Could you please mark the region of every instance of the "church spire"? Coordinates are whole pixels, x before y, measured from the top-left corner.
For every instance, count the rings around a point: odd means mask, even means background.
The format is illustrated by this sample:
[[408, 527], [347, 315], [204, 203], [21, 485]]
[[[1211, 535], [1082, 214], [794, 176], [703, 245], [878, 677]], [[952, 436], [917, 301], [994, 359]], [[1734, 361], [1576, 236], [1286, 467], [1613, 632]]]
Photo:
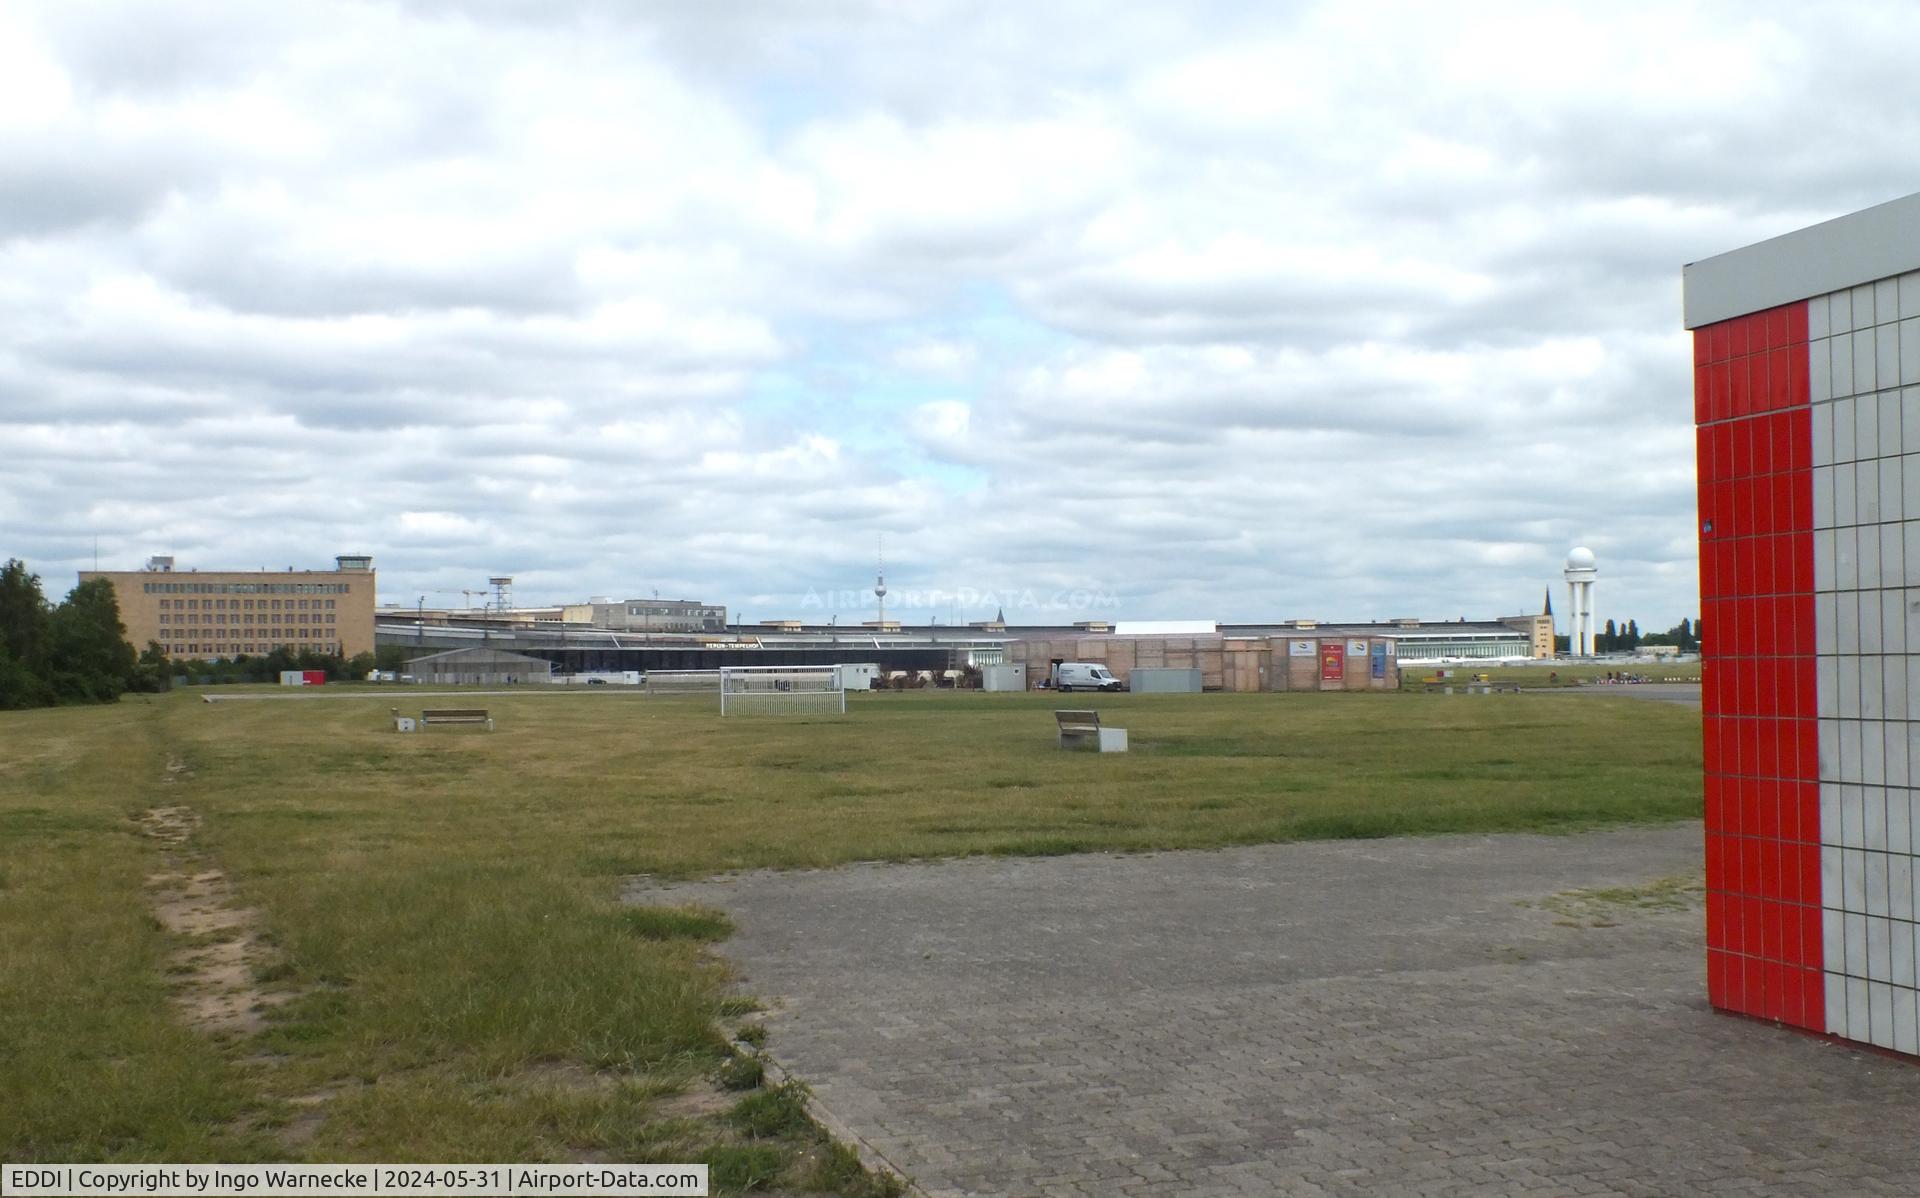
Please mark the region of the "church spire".
[[1551, 587], [1544, 588], [1544, 605], [1543, 614], [1549, 616], [1553, 615], [1551, 604]]

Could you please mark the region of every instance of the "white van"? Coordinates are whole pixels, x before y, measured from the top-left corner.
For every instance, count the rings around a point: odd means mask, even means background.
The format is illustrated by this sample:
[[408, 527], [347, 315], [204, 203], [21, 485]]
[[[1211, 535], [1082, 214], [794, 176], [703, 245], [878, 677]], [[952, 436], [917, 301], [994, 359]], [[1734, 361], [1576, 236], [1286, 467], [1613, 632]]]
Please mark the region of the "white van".
[[1055, 665], [1053, 678], [1055, 688], [1062, 693], [1077, 690], [1122, 691], [1126, 689], [1125, 683], [1110, 673], [1104, 664], [1083, 662], [1062, 662]]

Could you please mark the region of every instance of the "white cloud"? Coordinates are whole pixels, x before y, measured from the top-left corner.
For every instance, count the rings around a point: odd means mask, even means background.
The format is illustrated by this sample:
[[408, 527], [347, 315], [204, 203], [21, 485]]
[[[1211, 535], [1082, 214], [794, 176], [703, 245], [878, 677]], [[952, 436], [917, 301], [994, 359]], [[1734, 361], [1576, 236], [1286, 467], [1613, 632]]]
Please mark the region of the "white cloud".
[[974, 365], [978, 357], [977, 348], [973, 345], [935, 339], [924, 339], [899, 347], [889, 357], [893, 365], [907, 372], [952, 378], [963, 375]]
[[33, 136], [62, 119], [69, 111], [73, 101], [71, 83], [50, 50], [16, 14], [0, 13], [0, 134]]
[[944, 399], [923, 404], [914, 409], [910, 422], [917, 436], [931, 447], [954, 449], [964, 446], [970, 430], [971, 408], [968, 403]]
[[796, 611], [804, 593], [860, 587], [884, 531], [892, 581], [926, 590], [1097, 589], [1139, 617], [1482, 615], [1531, 607], [1575, 539], [1601, 552], [1610, 609], [1658, 626], [1694, 613], [1687, 340], [1677, 329], [1678, 264], [1902, 193], [1918, 118], [1901, 105], [1920, 17], [1903, 5], [1857, 3], [1826, 13], [1745, 7], [1201, 3], [1160, 13], [1073, 0], [1016, 14], [954, 3], [652, 6], [374, 3], [327, 10], [188, 0], [165, 8], [45, 4], [0, 12], [0, 554], [21, 554], [50, 579], [101, 557], [126, 566], [164, 550], [199, 565], [321, 563], [338, 551], [374, 552], [392, 595], [453, 591], [511, 572], [529, 599], [653, 589]]

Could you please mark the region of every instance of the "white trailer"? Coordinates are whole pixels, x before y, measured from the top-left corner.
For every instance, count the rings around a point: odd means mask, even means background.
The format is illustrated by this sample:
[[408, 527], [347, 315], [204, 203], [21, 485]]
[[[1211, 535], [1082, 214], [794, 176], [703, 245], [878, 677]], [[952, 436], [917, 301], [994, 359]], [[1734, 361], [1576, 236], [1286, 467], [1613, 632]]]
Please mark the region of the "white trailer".
[[835, 666], [838, 672], [841, 690], [870, 690], [876, 686], [881, 676], [880, 666], [876, 663], [845, 663]]
[[982, 690], [989, 692], [1024, 692], [1027, 688], [1026, 665], [998, 663], [981, 666]]

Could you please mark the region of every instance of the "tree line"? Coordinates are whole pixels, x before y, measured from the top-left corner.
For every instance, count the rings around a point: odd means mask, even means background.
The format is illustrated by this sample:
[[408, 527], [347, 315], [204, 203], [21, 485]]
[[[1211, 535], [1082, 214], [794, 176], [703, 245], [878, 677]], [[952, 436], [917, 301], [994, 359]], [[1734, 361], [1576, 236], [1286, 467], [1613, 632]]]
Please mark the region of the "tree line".
[[[1701, 644], [1702, 626], [1699, 620], [1685, 618], [1665, 632], [1643, 633], [1633, 618], [1620, 625], [1610, 618], [1594, 636], [1594, 653], [1599, 654], [1633, 651], [1643, 646], [1671, 646], [1683, 653], [1698, 653]], [[1570, 636], [1556, 636], [1556, 650], [1562, 652], [1570, 651]]]
[[263, 655], [237, 655], [231, 658], [204, 659], [175, 663], [174, 676], [189, 684], [206, 685], [255, 682], [277, 682], [283, 671], [323, 671], [329, 681], [364, 679], [374, 669], [398, 670], [412, 652], [392, 646], [381, 647], [378, 653], [363, 652], [351, 658], [280, 646]]
[[126, 641], [112, 585], [101, 578], [79, 584], [58, 604], [49, 604], [42, 591], [40, 579], [16, 558], [0, 568], [0, 710], [116, 701], [124, 692], [165, 690], [171, 669], [157, 643], [138, 656]]

